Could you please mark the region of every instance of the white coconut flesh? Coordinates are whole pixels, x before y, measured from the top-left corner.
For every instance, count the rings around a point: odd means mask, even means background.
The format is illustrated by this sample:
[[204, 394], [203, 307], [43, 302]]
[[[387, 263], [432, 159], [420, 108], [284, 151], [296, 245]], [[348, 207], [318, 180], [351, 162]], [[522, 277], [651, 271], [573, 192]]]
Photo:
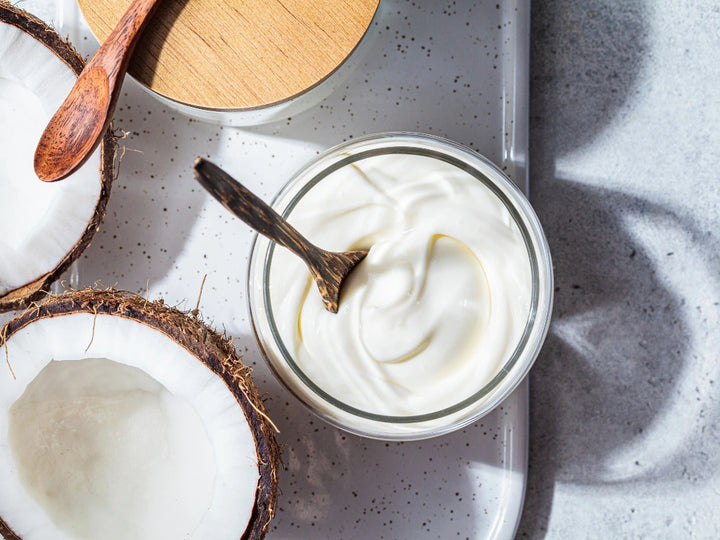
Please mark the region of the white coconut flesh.
[[76, 78], [72, 70], [46, 46], [18, 28], [6, 23], [0, 23], [0, 296], [36, 280], [55, 269], [80, 239], [92, 217], [101, 192], [100, 171], [100, 155], [98, 150], [80, 170], [64, 181], [53, 183], [41, 182], [34, 173], [33, 163], [34, 151], [43, 130], [72, 87]]
[[253, 435], [241, 407], [223, 381], [188, 351], [162, 333], [137, 321], [114, 316], [79, 313], [40, 319], [11, 335], [7, 342], [7, 364], [0, 373], [0, 516], [23, 540], [84, 539], [238, 539], [252, 517], [259, 477], [258, 460]]

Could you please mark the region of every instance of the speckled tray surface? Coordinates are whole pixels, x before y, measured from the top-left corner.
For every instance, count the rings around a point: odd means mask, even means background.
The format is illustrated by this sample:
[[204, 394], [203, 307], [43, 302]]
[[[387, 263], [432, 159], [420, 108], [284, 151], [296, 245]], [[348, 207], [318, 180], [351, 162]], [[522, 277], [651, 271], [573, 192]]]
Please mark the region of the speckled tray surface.
[[[523, 505], [527, 458], [527, 382], [496, 410], [477, 423], [452, 435], [415, 443], [384, 443], [345, 434], [309, 414], [273, 377], [263, 362], [253, 336], [246, 306], [246, 276], [252, 232], [207, 195], [192, 179], [191, 166], [195, 156], [210, 157], [269, 201], [294, 172], [317, 153], [351, 137], [377, 132], [402, 130], [428, 132], [466, 144], [495, 161], [526, 190], [529, 2], [415, 1], [385, 0], [369, 55], [347, 83], [319, 105], [286, 121], [253, 128], [227, 128], [192, 120], [165, 107], [132, 80], [127, 80], [115, 116], [115, 127], [125, 131], [123, 155], [104, 224], [77, 267], [80, 286], [101, 282], [159, 297], [184, 309], [195, 308], [203, 276], [207, 276], [199, 307], [206, 320], [233, 336], [247, 363], [253, 366], [257, 385], [270, 396], [269, 411], [280, 429], [279, 440], [285, 446], [279, 506], [269, 538], [513, 538]], [[98, 48], [72, 0], [28, 0], [19, 4], [52, 24], [85, 55]]]

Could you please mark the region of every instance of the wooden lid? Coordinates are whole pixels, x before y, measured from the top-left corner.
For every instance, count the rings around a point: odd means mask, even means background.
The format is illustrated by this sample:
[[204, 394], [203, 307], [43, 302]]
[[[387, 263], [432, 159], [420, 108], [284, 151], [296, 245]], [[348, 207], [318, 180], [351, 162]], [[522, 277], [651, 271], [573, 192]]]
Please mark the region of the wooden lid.
[[[163, 0], [149, 24], [134, 53], [129, 70], [131, 75], [157, 93], [177, 102], [208, 109], [240, 109], [260, 107], [287, 100], [318, 84], [340, 66], [357, 45], [367, 30], [377, 9], [379, 0]], [[80, 7], [91, 29], [100, 42], [104, 41], [130, 4], [132, 0], [79, 0]]]

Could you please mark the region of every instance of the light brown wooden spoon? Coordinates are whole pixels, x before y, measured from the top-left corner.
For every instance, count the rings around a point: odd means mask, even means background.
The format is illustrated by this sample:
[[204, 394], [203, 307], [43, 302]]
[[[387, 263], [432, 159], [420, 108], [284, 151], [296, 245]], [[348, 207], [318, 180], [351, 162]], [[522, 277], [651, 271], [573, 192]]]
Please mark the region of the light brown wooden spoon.
[[134, 0], [107, 39], [85, 67], [68, 96], [50, 121], [42, 135], [35, 152], [34, 166], [37, 177], [46, 182], [53, 182], [67, 177], [83, 165], [98, 145], [111, 119], [120, 91], [130, 58], [144, 26], [161, 0]]
[[304, 261], [317, 285], [325, 307], [329, 312], [338, 313], [340, 294], [343, 282], [353, 269], [367, 254], [369, 250], [361, 250], [342, 252], [334, 252], [323, 250], [310, 242], [267, 204], [220, 168], [207, 160], [198, 157], [194, 165], [195, 178], [201, 185], [231, 212], [259, 233], [294, 253]]

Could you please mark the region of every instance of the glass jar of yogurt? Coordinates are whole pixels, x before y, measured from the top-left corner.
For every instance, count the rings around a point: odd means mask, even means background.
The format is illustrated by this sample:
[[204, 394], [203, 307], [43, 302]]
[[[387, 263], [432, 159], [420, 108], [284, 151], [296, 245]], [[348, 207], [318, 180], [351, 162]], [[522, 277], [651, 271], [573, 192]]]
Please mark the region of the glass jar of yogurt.
[[270, 368], [289, 391], [321, 418], [354, 434], [390, 440], [413, 440], [440, 435], [470, 424], [496, 407], [525, 378], [545, 338], [552, 308], [553, 282], [550, 252], [540, 224], [525, 196], [495, 165], [475, 152], [450, 141], [420, 134], [387, 133], [354, 140], [329, 150], [300, 170], [280, 192], [272, 206], [318, 246], [331, 250], [371, 249], [368, 255], [349, 276], [343, 287], [338, 314], [325, 311], [319, 294], [301, 260], [262, 237], [256, 238], [251, 254], [249, 272], [249, 306], [256, 336]]

